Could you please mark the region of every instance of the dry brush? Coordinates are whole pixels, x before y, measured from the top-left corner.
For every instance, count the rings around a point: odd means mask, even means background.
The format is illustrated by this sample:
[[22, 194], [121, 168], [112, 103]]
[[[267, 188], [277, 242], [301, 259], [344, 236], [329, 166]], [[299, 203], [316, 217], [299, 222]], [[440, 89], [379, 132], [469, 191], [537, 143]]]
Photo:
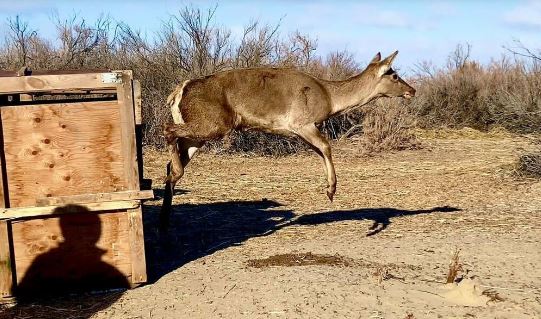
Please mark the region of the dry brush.
[[[239, 36], [235, 37], [230, 29], [216, 23], [216, 6], [206, 10], [188, 6], [183, 8], [162, 24], [159, 31], [152, 35], [104, 16], [91, 23], [77, 16], [64, 19], [57, 16], [51, 19], [57, 30], [57, 39], [44, 38], [26, 22], [18, 17], [10, 18], [4, 44], [0, 49], [0, 69], [16, 70], [25, 64], [34, 70], [69, 69], [132, 69], [136, 78], [141, 80], [144, 99], [142, 112], [146, 122], [144, 144], [160, 148], [165, 144], [162, 135], [163, 125], [171, 121], [165, 99], [175, 86], [185, 80], [232, 68], [272, 66], [297, 68], [321, 78], [335, 80], [344, 79], [360, 71], [362, 66], [349, 51], [330, 52], [325, 58], [317, 54], [317, 40], [298, 32], [287, 35], [280, 35], [280, 21], [275, 25], [265, 25], [255, 20], [247, 25]], [[434, 68], [428, 63], [417, 64], [417, 73], [409, 78], [416, 83], [417, 97], [408, 103], [390, 100], [370, 105], [362, 109], [324, 121], [320, 128], [332, 141], [361, 133], [367, 149], [371, 151], [412, 148], [418, 145], [410, 129], [413, 125], [427, 128], [448, 127], [470, 127], [485, 130], [498, 125], [515, 132], [537, 132], [541, 126], [541, 69], [536, 54], [524, 48], [512, 57], [503, 57], [486, 66], [470, 60], [470, 46], [460, 46], [450, 55], [448, 64], [442, 68]], [[249, 152], [272, 155], [288, 154], [305, 148], [302, 142], [262, 133], [234, 133], [225, 143], [219, 142], [211, 143], [210, 148], [218, 151]]]

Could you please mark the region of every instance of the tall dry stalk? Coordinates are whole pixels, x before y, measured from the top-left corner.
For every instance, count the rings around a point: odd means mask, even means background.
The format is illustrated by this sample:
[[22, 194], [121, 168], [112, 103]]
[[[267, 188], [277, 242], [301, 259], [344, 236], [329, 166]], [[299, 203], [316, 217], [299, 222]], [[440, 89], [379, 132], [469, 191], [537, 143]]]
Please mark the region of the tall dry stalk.
[[454, 252], [450, 261], [448, 273], [446, 279], [446, 283], [454, 283], [457, 277], [459, 272], [462, 271], [462, 265], [460, 262], [459, 253], [460, 255], [460, 249], [456, 248]]

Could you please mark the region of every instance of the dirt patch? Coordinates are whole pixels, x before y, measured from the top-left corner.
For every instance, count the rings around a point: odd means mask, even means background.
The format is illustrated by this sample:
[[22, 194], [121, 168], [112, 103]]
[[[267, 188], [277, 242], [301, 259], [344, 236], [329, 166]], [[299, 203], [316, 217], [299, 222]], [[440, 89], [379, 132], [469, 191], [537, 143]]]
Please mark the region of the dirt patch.
[[471, 306], [486, 306], [491, 299], [491, 298], [483, 294], [482, 290], [479, 286], [480, 284], [473, 280], [469, 279], [463, 279], [460, 283], [452, 284], [447, 284], [443, 289], [447, 290], [440, 294], [445, 299], [450, 302], [458, 305]]
[[353, 259], [338, 255], [339, 254], [334, 255], [314, 254], [310, 252], [306, 253], [294, 253], [280, 254], [261, 259], [252, 259], [247, 261], [248, 266], [256, 268], [260, 268], [278, 266], [288, 267], [320, 265], [327, 266], [350, 267], [358, 264]]

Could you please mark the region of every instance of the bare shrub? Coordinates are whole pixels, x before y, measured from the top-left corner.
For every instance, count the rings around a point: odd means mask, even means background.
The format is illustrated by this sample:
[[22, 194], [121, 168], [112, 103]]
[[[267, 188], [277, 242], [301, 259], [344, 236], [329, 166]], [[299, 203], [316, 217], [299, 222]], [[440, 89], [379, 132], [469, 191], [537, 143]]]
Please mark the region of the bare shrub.
[[522, 155], [519, 160], [519, 165], [518, 170], [524, 174], [524, 175], [532, 177], [541, 178], [541, 151], [536, 153], [531, 153]]
[[420, 145], [411, 129], [415, 121], [408, 108], [402, 101], [392, 100], [380, 100], [369, 107], [362, 122], [362, 130], [363, 134], [361, 138], [365, 147], [368, 152], [376, 152], [394, 150], [414, 149]]
[[[360, 71], [362, 67], [348, 51], [332, 52], [323, 58], [317, 54], [317, 40], [299, 32], [282, 36], [279, 32], [280, 23], [269, 25], [254, 21], [246, 25], [238, 39], [234, 37], [230, 29], [216, 24], [217, 6], [204, 10], [187, 5], [163, 23], [153, 37], [122, 22], [114, 22], [105, 15], [91, 23], [75, 15], [67, 18], [52, 17], [57, 33], [56, 39], [46, 39], [19, 17], [9, 19], [5, 44], [0, 50], [0, 68], [15, 70], [28, 65], [32, 70], [99, 69], [132, 69], [135, 77], [141, 81], [143, 98], [142, 112], [145, 120], [144, 144], [160, 148], [164, 146], [162, 135], [163, 125], [172, 120], [165, 99], [175, 86], [186, 80], [233, 68], [271, 66], [295, 68], [324, 79], [342, 80]], [[511, 57], [504, 57], [485, 66], [471, 60], [471, 45], [459, 45], [450, 55], [446, 67], [436, 68], [428, 62], [418, 63], [414, 81], [418, 96], [407, 104], [397, 101], [380, 102], [377, 106], [368, 106], [366, 114], [358, 110], [332, 118], [322, 123], [320, 129], [331, 140], [362, 133], [367, 147], [372, 151], [410, 148], [416, 144], [408, 128], [413, 124], [427, 128], [449, 127], [454, 128], [470, 127], [486, 131], [494, 126], [501, 126], [513, 132], [538, 132], [541, 125], [541, 68], [538, 52], [518, 45]], [[211, 148], [220, 151], [238, 151], [280, 155], [295, 152], [306, 147], [298, 141], [258, 132], [234, 133], [226, 144], [212, 143]]]
[[525, 178], [530, 178], [541, 179], [541, 150], [537, 150], [539, 151], [524, 154], [519, 157], [518, 162], [515, 169], [515, 173], [518, 177]]
[[[93, 69], [130, 69], [134, 71], [134, 76], [141, 80], [143, 99], [142, 111], [145, 121], [144, 144], [160, 148], [164, 146], [164, 140], [161, 136], [164, 124], [171, 121], [170, 110], [166, 106], [165, 99], [175, 86], [186, 80], [233, 68], [269, 66], [275, 66], [296, 68], [324, 79], [337, 80], [345, 79], [360, 71], [361, 67], [350, 52], [344, 51], [331, 52], [327, 57], [317, 56], [317, 40], [297, 31], [282, 37], [279, 33], [280, 21], [275, 25], [266, 25], [254, 20], [246, 25], [239, 39], [234, 39], [229, 29], [215, 24], [216, 6], [204, 10], [187, 5], [162, 24], [159, 31], [152, 37], [122, 22], [113, 23], [109, 17], [103, 16], [91, 23], [75, 15], [65, 18], [54, 16], [51, 22], [56, 26], [57, 34], [56, 41], [51, 41], [42, 37], [19, 17], [9, 20], [10, 29], [6, 36], [6, 45], [0, 51], [0, 66], [5, 69], [17, 70], [24, 65], [34, 70]], [[272, 155], [288, 154], [307, 148], [301, 141], [258, 132], [235, 132], [225, 143], [213, 142], [208, 146], [216, 151], [245, 152]], [[358, 110], [345, 115], [341, 115], [324, 122], [319, 129], [331, 139], [337, 139], [346, 133], [350, 134], [361, 132], [351, 128], [358, 128], [365, 115]]]
[[[105, 15], [91, 23], [75, 15], [65, 18], [54, 16], [51, 21], [56, 27], [56, 41], [51, 41], [42, 37], [19, 17], [9, 20], [10, 29], [6, 36], [6, 45], [0, 51], [0, 64], [2, 68], [16, 70], [23, 66], [29, 66], [32, 70], [99, 69], [131, 69], [141, 82], [143, 98], [142, 113], [145, 120], [144, 144], [162, 148], [165, 141], [161, 136], [164, 124], [171, 121], [170, 110], [166, 106], [165, 99], [175, 86], [186, 80], [233, 68], [275, 66], [296, 68], [321, 78], [332, 80], [343, 80], [359, 72], [362, 68], [349, 51], [332, 52], [325, 57], [317, 55], [317, 40], [297, 31], [285, 36], [279, 35], [280, 21], [275, 25], [266, 25], [254, 20], [246, 25], [239, 39], [234, 39], [229, 29], [215, 24], [216, 6], [205, 10], [187, 5], [162, 24], [159, 31], [152, 37], [122, 22], [114, 23]], [[302, 141], [259, 132], [234, 132], [225, 143], [213, 142], [207, 147], [220, 152], [244, 152], [271, 155], [285, 155], [307, 148]], [[361, 111], [354, 111], [348, 114], [338, 116], [322, 123], [320, 129], [329, 139], [337, 139], [347, 133], [347, 136], [360, 133], [361, 123], [365, 117]], [[369, 140], [392, 144], [403, 139], [397, 137], [392, 143], [390, 134], [403, 131], [394, 124], [382, 125], [384, 117], [382, 109], [378, 121], [369, 121], [374, 115], [368, 115]], [[374, 133], [382, 127], [387, 132]], [[384, 120], [392, 120], [390, 115]]]
[[416, 99], [412, 103], [412, 107], [418, 117], [418, 125], [431, 128], [444, 126], [457, 128], [470, 127], [481, 130], [487, 130], [495, 126], [500, 126], [514, 132], [529, 132], [538, 131], [541, 126], [541, 91], [537, 88], [541, 87], [541, 66], [537, 60], [512, 59], [505, 57], [486, 66], [469, 60], [470, 45], [466, 47], [460, 46], [450, 55], [447, 67], [438, 69], [425, 62], [417, 65], [417, 85], [418, 93]]

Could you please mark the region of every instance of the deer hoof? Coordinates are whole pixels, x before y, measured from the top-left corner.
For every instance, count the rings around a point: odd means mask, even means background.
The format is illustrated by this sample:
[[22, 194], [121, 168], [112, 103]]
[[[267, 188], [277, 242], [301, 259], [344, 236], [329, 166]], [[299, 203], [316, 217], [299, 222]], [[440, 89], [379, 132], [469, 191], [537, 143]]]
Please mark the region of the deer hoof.
[[329, 197], [330, 202], [332, 203], [333, 201], [334, 193], [329, 191], [326, 192], [328, 199]]
[[163, 181], [164, 184], [170, 183], [172, 178], [172, 177], [173, 176], [169, 175], [165, 177]]
[[332, 204], [333, 200], [336, 190], [336, 185], [329, 185], [328, 184], [326, 194]]
[[166, 177], [165, 178], [163, 182], [165, 184], [170, 183], [175, 184], [180, 180], [181, 176], [179, 175], [178, 175], [171, 174]]

